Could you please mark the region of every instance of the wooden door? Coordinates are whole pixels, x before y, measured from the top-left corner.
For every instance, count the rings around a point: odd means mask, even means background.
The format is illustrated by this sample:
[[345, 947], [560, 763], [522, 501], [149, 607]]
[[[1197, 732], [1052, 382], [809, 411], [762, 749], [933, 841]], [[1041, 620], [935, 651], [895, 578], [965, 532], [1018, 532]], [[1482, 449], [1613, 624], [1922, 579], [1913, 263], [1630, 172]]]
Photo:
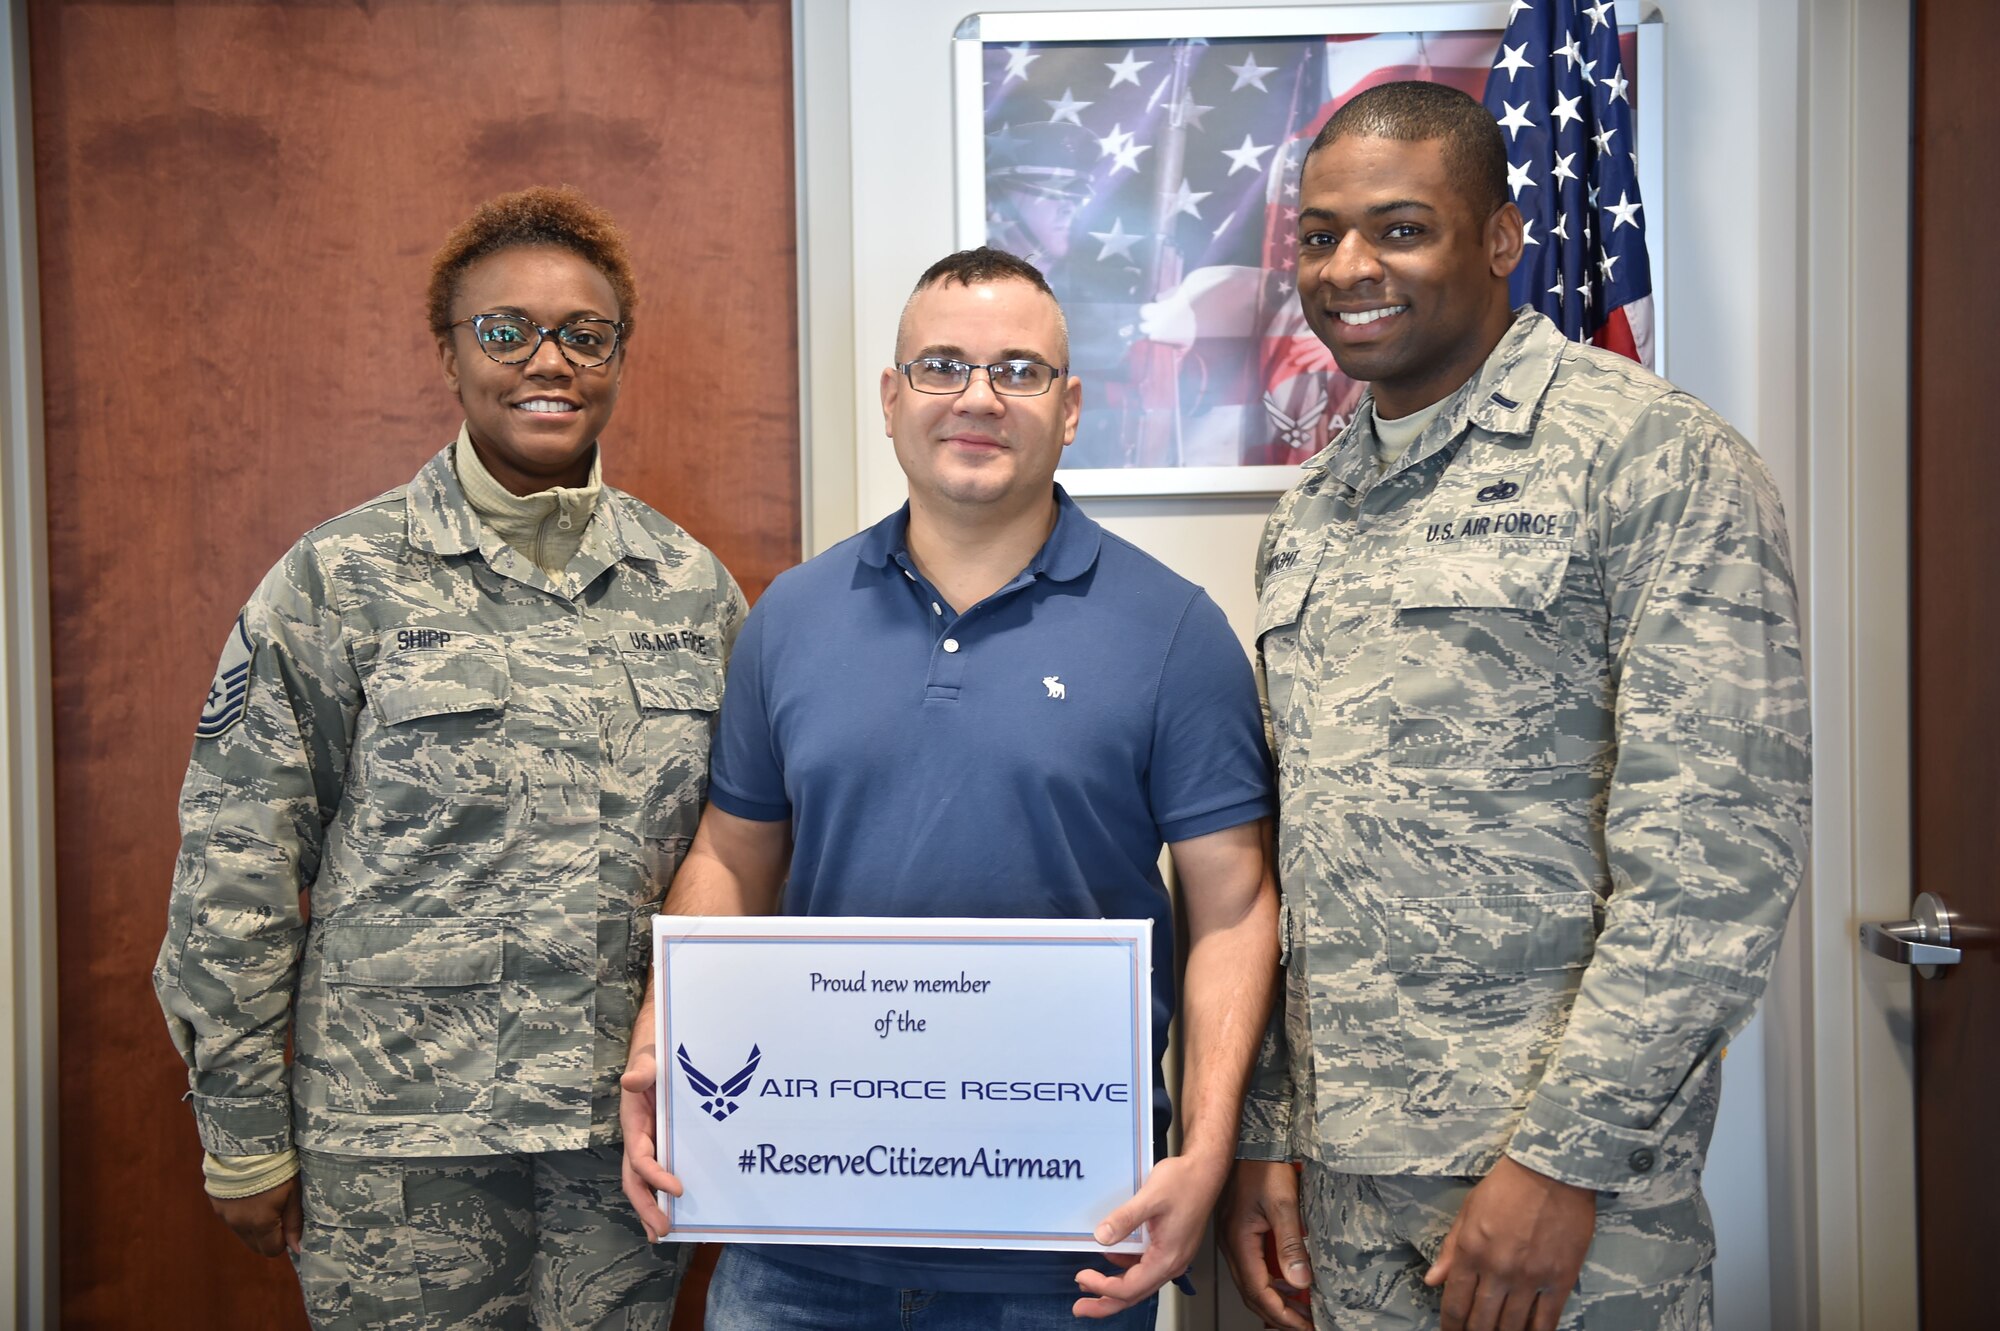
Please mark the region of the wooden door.
[[480, 199], [533, 183], [573, 184], [610, 209], [632, 235], [641, 299], [623, 395], [605, 449], [607, 478], [673, 516], [718, 552], [752, 596], [798, 557], [799, 516], [789, 7], [786, 0], [276, 3], [253, 0], [31, 0], [29, 13], [45, 388], [55, 719], [59, 963], [62, 1323], [66, 1328], [303, 1326], [290, 1270], [250, 1255], [211, 1215], [200, 1188], [197, 1140], [147, 974], [161, 937], [177, 836], [174, 804], [201, 699], [228, 626], [259, 577], [307, 527], [408, 478], [457, 428], [424, 323], [428, 256]]
[[[1994, 1325], [1990, 1276], [2000, 1144], [1995, 1107], [2000, 1101], [2000, 981], [2000, 786], [1994, 767], [2000, 748], [2000, 431], [1994, 415], [2000, 380], [1986, 323], [2000, 305], [2000, 258], [1991, 241], [1992, 221], [2000, 215], [2000, 179], [1993, 170], [2000, 107], [1989, 85], [2000, 54], [1993, 9], [1985, 0], [1918, 0], [1915, 32], [1912, 380], [1914, 882], [1959, 912], [1965, 959], [1933, 980], [1916, 979], [1919, 1268], [1923, 1326], [1939, 1331]], [[1891, 291], [1899, 274], [1883, 272], [1880, 292]]]

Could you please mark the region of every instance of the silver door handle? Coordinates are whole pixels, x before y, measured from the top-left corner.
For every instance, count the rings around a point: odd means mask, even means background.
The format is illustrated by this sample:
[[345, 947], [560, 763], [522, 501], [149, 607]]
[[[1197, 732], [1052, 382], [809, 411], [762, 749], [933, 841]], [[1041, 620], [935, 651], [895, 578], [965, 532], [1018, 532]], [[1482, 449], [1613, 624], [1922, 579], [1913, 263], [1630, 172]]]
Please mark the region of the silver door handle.
[[1952, 913], [1941, 899], [1929, 893], [1919, 894], [1912, 905], [1912, 919], [1890, 922], [1866, 922], [1859, 926], [1860, 941], [1871, 952], [1889, 960], [1917, 967], [1923, 978], [1936, 978], [1939, 968], [1960, 963], [1962, 950], [1954, 945]]

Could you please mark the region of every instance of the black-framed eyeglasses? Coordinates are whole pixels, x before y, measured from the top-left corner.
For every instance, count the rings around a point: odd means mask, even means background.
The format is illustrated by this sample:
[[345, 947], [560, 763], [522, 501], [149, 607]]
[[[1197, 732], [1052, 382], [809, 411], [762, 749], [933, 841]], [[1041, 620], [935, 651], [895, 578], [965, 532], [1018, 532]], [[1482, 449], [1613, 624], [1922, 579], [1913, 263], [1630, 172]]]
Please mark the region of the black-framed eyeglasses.
[[974, 370], [985, 372], [992, 391], [997, 395], [1023, 397], [1043, 395], [1066, 370], [1038, 360], [1018, 359], [979, 365], [948, 357], [925, 356], [897, 366], [913, 389], [926, 394], [959, 394], [968, 387]]
[[470, 325], [480, 349], [494, 362], [510, 365], [531, 361], [545, 338], [553, 337], [561, 354], [577, 368], [593, 368], [607, 363], [617, 351], [625, 325], [621, 322], [592, 318], [572, 320], [555, 329], [540, 326], [524, 316], [502, 313], [487, 313], [454, 322], [451, 327]]

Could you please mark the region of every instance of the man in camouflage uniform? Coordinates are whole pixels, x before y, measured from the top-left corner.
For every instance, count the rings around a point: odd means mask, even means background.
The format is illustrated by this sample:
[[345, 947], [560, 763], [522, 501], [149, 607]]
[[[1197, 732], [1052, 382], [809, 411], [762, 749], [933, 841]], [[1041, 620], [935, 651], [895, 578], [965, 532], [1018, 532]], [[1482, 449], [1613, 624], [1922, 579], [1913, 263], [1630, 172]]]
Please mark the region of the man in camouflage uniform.
[[[549, 523], [585, 520], [574, 554], [553, 572], [502, 539], [468, 500], [465, 470], [481, 467], [463, 433], [408, 483], [308, 533], [264, 580], [233, 628], [201, 722], [182, 797], [182, 844], [155, 984], [185, 1061], [213, 1196], [229, 1198], [232, 1167], [259, 1191], [285, 1185], [302, 1154], [304, 1237], [296, 1199], [266, 1253], [292, 1248], [315, 1326], [374, 1328], [523, 1326], [530, 1299], [490, 1288], [492, 1272], [525, 1265], [520, 1249], [540, 1230], [532, 1300], [546, 1325], [665, 1328], [678, 1250], [652, 1250], [619, 1193], [618, 1081], [650, 952], [650, 919], [697, 825], [726, 654], [747, 608], [721, 562], [667, 518], [591, 476], [595, 511], [562, 507], [584, 491], [551, 491]], [[548, 1308], [551, 1283], [580, 1302]]]
[[1707, 1327], [1713, 1237], [1698, 1179], [1715, 1117], [1723, 1052], [1765, 985], [1802, 867], [1808, 802], [1808, 714], [1785, 529], [1773, 481], [1746, 443], [1702, 403], [1618, 356], [1567, 342], [1544, 316], [1508, 310], [1507, 281], [1524, 244], [1497, 126], [1478, 102], [1435, 84], [1392, 84], [1355, 97], [1322, 130], [1302, 171], [1300, 292], [1307, 319], [1349, 376], [1371, 382], [1371, 401], [1277, 505], [1259, 549], [1257, 643], [1280, 786], [1280, 876], [1286, 908], [1286, 996], [1246, 1107], [1223, 1239], [1247, 1300], [1269, 1323], [1306, 1326], [1282, 1294], [1309, 1283], [1315, 1325], [1325, 1328]]

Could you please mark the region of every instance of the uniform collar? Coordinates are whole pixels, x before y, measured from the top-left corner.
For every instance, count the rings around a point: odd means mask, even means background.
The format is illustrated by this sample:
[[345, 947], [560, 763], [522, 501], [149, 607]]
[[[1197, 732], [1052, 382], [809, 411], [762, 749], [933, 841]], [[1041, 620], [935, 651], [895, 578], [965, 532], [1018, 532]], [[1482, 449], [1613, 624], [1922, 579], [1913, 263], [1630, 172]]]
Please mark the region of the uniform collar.
[[[406, 506], [409, 540], [414, 548], [441, 555], [464, 554], [482, 550], [482, 533], [493, 539], [498, 549], [509, 549], [480, 522], [450, 461], [456, 444], [448, 445], [426, 463], [407, 488]], [[606, 485], [587, 525], [573, 566], [586, 584], [597, 572], [626, 557], [664, 563], [667, 557], [657, 538], [628, 512], [624, 494]], [[532, 567], [523, 555], [520, 563]]]
[[[1549, 318], [1525, 305], [1516, 309], [1511, 325], [1475, 375], [1458, 389], [1418, 442], [1388, 471], [1392, 475], [1456, 444], [1470, 423], [1498, 436], [1530, 434], [1542, 399], [1569, 343]], [[1367, 490], [1377, 477], [1373, 401], [1372, 391], [1365, 395], [1343, 434], [1303, 466], [1308, 470], [1319, 470], [1354, 490]]]
[[[1084, 575], [1094, 566], [1102, 544], [1102, 528], [1082, 512], [1059, 484], [1053, 488], [1057, 507], [1056, 523], [1041, 548], [1023, 571], [1028, 577], [1044, 576], [1055, 582], [1069, 582]], [[907, 502], [896, 512], [864, 532], [858, 548], [858, 559], [868, 566], [885, 569], [907, 555], [907, 532], [910, 509]]]
[[442, 555], [465, 554], [479, 549], [481, 525], [467, 498], [451, 462], [455, 441], [430, 459], [407, 487], [406, 498], [409, 540], [414, 548]]

